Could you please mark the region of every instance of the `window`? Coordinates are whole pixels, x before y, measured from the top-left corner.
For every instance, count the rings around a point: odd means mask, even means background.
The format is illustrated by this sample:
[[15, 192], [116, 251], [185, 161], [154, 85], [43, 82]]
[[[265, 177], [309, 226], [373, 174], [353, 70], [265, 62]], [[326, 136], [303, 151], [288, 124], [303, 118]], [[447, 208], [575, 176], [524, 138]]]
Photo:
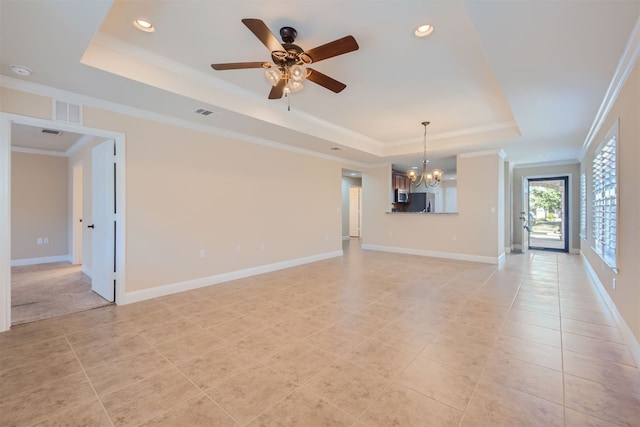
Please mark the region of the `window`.
[[587, 237], [586, 226], [586, 177], [584, 173], [580, 177], [580, 237], [584, 239], [588, 238]]
[[617, 123], [607, 136], [604, 143], [597, 149], [593, 162], [593, 236], [595, 252], [600, 255], [609, 267], [616, 269], [617, 226], [617, 176], [616, 172], [617, 160], [616, 152], [617, 144]]

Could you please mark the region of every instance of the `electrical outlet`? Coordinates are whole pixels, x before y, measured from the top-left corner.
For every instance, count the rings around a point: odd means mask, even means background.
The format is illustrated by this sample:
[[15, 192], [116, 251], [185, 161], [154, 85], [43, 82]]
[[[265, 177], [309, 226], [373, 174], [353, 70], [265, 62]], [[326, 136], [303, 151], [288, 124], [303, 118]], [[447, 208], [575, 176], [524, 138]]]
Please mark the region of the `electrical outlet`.
[[612, 281], [612, 287], [615, 291], [616, 287], [616, 278], [614, 277]]
[[260, 246], [260, 250], [264, 250], [265, 248], [265, 243], [261, 243]]
[[37, 238], [37, 244], [39, 245], [43, 244], [43, 239], [41, 238]]
[[206, 251], [205, 249], [201, 249], [200, 252], [200, 258], [202, 258], [206, 257]]
[[238, 245], [236, 247], [236, 253], [240, 253], [241, 251], [241, 247], [242, 246]]
[[457, 237], [455, 234], [451, 236], [451, 240], [454, 241], [458, 240], [457, 239]]
[[45, 244], [49, 244], [49, 239], [50, 238], [46, 237], [44, 238], [43, 239], [43, 243]]

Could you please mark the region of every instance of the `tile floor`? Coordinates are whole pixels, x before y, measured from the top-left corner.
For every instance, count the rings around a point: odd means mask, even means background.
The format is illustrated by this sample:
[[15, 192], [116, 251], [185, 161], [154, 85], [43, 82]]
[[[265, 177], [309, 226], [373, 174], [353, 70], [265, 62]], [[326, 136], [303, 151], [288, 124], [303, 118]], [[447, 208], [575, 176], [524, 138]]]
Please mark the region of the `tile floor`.
[[125, 306], [111, 306], [15, 327], [0, 335], [0, 425], [167, 426], [497, 426], [640, 426], [640, 373], [610, 313], [590, 285], [579, 256], [542, 252], [508, 256], [505, 265], [497, 266], [359, 250], [352, 246], [339, 258]]

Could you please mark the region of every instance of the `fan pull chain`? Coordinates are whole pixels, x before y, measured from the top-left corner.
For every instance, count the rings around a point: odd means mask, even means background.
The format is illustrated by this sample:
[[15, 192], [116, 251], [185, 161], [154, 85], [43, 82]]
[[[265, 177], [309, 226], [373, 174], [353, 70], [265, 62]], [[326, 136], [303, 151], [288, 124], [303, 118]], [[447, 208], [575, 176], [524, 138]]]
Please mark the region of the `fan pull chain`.
[[288, 94], [285, 94], [286, 99], [287, 97], [288, 107], [288, 111], [290, 111], [290, 96], [289, 98]]

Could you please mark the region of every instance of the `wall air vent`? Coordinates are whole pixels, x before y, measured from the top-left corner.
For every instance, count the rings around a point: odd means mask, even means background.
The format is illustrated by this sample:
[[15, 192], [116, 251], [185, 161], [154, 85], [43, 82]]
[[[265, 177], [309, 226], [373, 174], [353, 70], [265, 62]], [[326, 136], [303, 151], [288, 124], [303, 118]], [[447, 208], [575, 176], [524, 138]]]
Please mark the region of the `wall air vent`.
[[208, 110], [201, 108], [199, 108], [194, 111], [194, 112], [201, 115], [207, 116], [213, 114], [213, 111]]
[[62, 133], [61, 131], [52, 129], [42, 129], [41, 133], [56, 135], [61, 135]]
[[82, 124], [82, 110], [81, 105], [58, 100], [54, 100], [53, 107], [54, 109], [53, 116], [57, 121], [61, 121], [68, 122], [76, 124]]

